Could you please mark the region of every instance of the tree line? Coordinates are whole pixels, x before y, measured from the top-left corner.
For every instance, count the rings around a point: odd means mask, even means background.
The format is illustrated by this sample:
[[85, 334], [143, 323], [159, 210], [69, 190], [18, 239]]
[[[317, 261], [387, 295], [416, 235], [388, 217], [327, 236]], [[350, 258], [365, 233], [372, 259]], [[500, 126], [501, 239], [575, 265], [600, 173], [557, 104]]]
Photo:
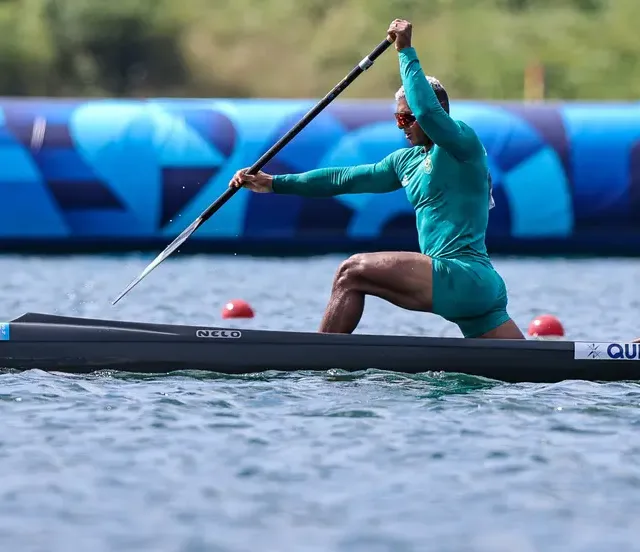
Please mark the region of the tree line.
[[[544, 75], [544, 98], [548, 100], [629, 100], [640, 96], [640, 34], [636, 28], [640, 17], [639, 0], [415, 0], [5, 0], [0, 3], [0, 94], [5, 96], [146, 97], [321, 97], [382, 39], [390, 21], [398, 16], [414, 23], [414, 44], [426, 72], [440, 78], [454, 98], [501, 100], [523, 100], [527, 74]], [[399, 85], [397, 57], [391, 49], [345, 93], [345, 98], [390, 98]]]

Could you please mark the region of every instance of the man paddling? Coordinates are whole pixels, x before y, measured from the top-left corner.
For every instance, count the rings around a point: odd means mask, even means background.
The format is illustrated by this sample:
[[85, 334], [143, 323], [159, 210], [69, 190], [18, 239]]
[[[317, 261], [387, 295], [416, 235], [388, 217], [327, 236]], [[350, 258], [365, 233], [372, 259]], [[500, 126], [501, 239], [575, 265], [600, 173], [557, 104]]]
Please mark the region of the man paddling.
[[245, 168], [237, 172], [228, 185], [234, 187], [245, 187], [255, 192], [321, 197], [352, 193], [385, 193], [404, 187], [408, 198], [416, 212], [420, 252], [385, 252], [356, 254], [341, 264], [334, 278], [332, 292], [319, 331], [329, 333], [352, 333], [362, 317], [366, 295], [378, 296], [404, 309], [434, 313], [458, 325], [464, 336], [505, 339], [524, 339], [523, 334], [507, 313], [507, 291], [504, 282], [492, 265], [485, 246], [485, 237], [491, 203], [490, 181], [485, 149], [474, 131], [467, 125], [450, 117], [447, 93], [437, 80], [424, 74], [411, 42], [412, 26], [408, 21], [395, 19], [387, 31], [398, 52], [402, 86], [396, 95], [396, 120], [412, 146], [392, 153], [375, 164], [312, 170], [301, 174], [269, 175], [263, 172], [250, 176]]

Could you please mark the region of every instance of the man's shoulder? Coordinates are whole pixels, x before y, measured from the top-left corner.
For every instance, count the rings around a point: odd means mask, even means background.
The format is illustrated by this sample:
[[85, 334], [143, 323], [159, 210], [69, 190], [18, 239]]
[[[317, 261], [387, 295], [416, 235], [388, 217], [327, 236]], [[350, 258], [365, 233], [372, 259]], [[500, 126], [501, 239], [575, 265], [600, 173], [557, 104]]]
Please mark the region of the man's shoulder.
[[480, 143], [480, 139], [474, 128], [468, 123], [463, 120], [459, 119], [454, 119], [460, 128], [462, 132], [467, 138], [472, 139]]
[[392, 166], [396, 172], [402, 171], [408, 161], [420, 154], [422, 147], [420, 146], [413, 146], [411, 147], [405, 147], [397, 149], [388, 154], [383, 160], [388, 166]]
[[390, 155], [393, 156], [404, 156], [412, 154], [418, 150], [419, 150], [423, 147], [421, 146], [409, 146], [405, 147], [399, 148], [393, 151]]
[[487, 154], [486, 150], [479, 136], [473, 127], [463, 120], [454, 118], [454, 120], [460, 129], [461, 137], [464, 142], [465, 142], [467, 151], [471, 152], [473, 158], [477, 159], [485, 157]]
[[424, 147], [419, 145], [415, 146], [411, 146], [398, 149], [391, 153], [389, 157], [393, 158], [394, 161], [405, 161], [412, 158], [416, 157], [424, 153]]

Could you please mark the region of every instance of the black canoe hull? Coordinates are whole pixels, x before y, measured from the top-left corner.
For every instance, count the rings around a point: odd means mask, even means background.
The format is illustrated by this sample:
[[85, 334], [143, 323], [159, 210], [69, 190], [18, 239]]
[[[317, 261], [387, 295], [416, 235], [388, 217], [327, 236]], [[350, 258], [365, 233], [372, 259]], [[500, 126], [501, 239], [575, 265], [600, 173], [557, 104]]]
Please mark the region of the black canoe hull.
[[509, 382], [555, 382], [567, 380], [617, 381], [640, 380], [640, 362], [590, 358], [575, 359], [574, 343], [569, 341], [494, 340], [431, 337], [360, 335], [339, 335], [299, 332], [233, 329], [205, 326], [166, 325], [91, 319], [28, 313], [2, 326], [0, 346], [0, 367], [79, 373], [88, 373], [100, 370], [113, 370], [140, 373], [163, 373], [181, 370], [200, 370], [228, 374], [244, 374], [271, 370], [286, 371], [339, 369], [349, 371], [376, 369], [407, 373], [444, 372], [465, 374]]

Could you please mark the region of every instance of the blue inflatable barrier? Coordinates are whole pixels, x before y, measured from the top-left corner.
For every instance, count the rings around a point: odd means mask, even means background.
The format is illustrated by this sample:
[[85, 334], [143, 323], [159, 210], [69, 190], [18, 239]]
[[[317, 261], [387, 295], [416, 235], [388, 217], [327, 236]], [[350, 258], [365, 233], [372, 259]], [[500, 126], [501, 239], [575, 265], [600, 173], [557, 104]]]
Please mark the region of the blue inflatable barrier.
[[[102, 250], [114, 249], [163, 248], [223, 191], [235, 170], [249, 166], [313, 106], [314, 100], [57, 100], [0, 100], [0, 250], [47, 248], [70, 251], [80, 247]], [[640, 123], [640, 104], [538, 104], [455, 102], [451, 114], [474, 127], [485, 144], [490, 160], [496, 206], [491, 212], [487, 243], [492, 252], [593, 252], [634, 254], [640, 252]], [[403, 190], [383, 195], [359, 195], [320, 199], [240, 192], [191, 238], [193, 243], [211, 251], [288, 253], [386, 248], [416, 249], [415, 218]], [[271, 173], [300, 172], [319, 167], [375, 162], [406, 143], [393, 118], [393, 101], [342, 101], [333, 103], [264, 168]]]

